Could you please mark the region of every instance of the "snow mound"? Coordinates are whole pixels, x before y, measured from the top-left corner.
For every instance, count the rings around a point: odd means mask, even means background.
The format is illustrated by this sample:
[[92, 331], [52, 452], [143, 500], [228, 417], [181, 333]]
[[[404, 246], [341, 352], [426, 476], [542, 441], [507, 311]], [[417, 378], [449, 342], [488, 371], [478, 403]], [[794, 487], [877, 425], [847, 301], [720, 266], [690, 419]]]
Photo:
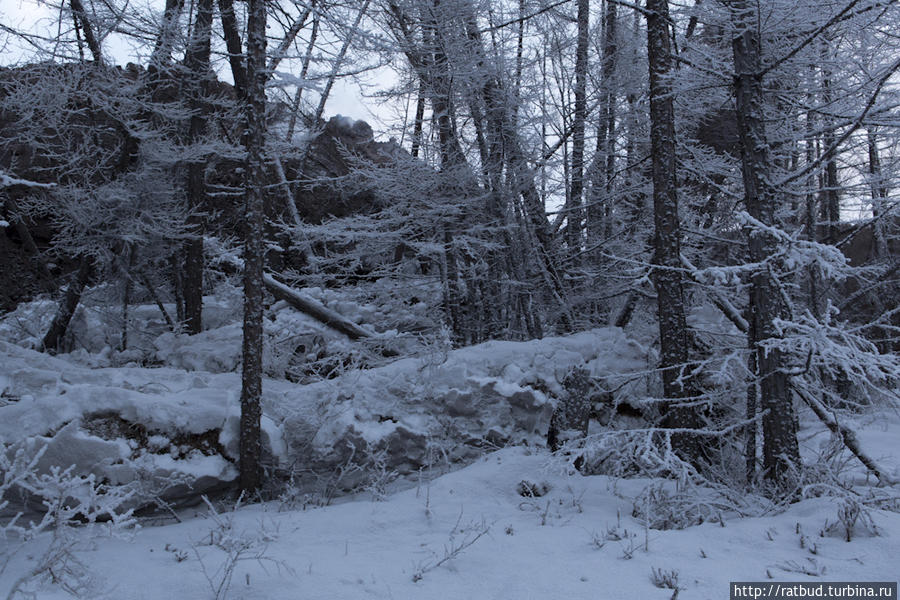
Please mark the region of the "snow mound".
[[[584, 369], [610, 391], [648, 367], [647, 352], [614, 327], [560, 337], [524, 342], [492, 342], [422, 358], [404, 359], [380, 368], [348, 372], [337, 379], [315, 383], [290, 390], [279, 403], [265, 408], [283, 425], [289, 461], [297, 471], [316, 473], [354, 465], [363, 471], [368, 463], [377, 462], [379, 468], [405, 474], [440, 465], [471, 461], [486, 450], [515, 442], [543, 446], [556, 401], [565, 393], [561, 381], [575, 368]], [[350, 489], [359, 481], [351, 480], [341, 486]], [[628, 384], [618, 393], [629, 393]]]
[[[413, 474], [424, 468], [467, 464], [490, 449], [510, 444], [543, 445], [556, 401], [565, 393], [561, 382], [573, 368], [585, 369], [611, 390], [619, 386], [647, 368], [647, 353], [618, 329], [600, 329], [570, 336], [525, 342], [492, 342], [422, 358], [400, 360], [379, 368], [350, 371], [334, 379], [303, 386], [266, 378], [263, 396], [263, 443], [268, 463], [302, 486], [317, 488], [326, 479], [335, 492], [347, 492], [368, 484], [374, 476]], [[240, 380], [237, 374], [167, 368], [91, 368], [0, 341], [0, 439], [7, 443], [47, 443], [43, 467], [76, 465], [77, 473], [90, 474], [115, 485], [143, 486], [145, 496], [196, 500], [203, 491], [226, 486], [235, 479], [238, 450]], [[225, 351], [215, 345], [215, 332], [224, 332], [222, 327], [206, 338], [190, 342], [195, 349], [209, 343], [219, 357]], [[188, 369], [206, 364], [183, 364]]]

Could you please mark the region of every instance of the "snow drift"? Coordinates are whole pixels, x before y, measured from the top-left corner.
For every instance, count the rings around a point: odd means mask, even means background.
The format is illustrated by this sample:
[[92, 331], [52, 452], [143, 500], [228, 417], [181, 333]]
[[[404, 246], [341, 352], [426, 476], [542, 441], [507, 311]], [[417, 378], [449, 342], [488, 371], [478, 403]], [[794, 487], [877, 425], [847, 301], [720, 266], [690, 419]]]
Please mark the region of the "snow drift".
[[[641, 382], [639, 374], [647, 368], [646, 351], [613, 328], [529, 342], [490, 342], [469, 348], [402, 360], [379, 368], [351, 371], [335, 379], [302, 386], [266, 378], [263, 397], [263, 442], [268, 465], [311, 491], [325, 482], [335, 491], [350, 491], [366, 484], [375, 470], [397, 476], [469, 462], [487, 450], [512, 443], [543, 444], [553, 409], [564, 392], [561, 382], [572, 368], [582, 368], [622, 394]], [[102, 482], [136, 488], [144, 502], [159, 500], [177, 504], [196, 500], [203, 493], [228, 486], [236, 477], [240, 382], [237, 374], [130, 367], [91, 369], [0, 341], [0, 438], [6, 444], [48, 444], [42, 465], [75, 465], [77, 473], [93, 474]]]

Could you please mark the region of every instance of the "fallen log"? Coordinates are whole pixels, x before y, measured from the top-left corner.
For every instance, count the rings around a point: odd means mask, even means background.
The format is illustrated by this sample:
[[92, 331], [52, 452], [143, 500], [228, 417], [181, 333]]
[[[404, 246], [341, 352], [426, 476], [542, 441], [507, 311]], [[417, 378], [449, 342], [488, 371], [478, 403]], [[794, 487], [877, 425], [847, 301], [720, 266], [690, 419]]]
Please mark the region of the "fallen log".
[[[329, 309], [320, 303], [285, 284], [277, 280], [269, 273], [264, 273], [263, 282], [265, 287], [276, 299], [283, 300], [296, 309], [310, 317], [354, 340], [371, 337], [372, 333], [364, 329], [357, 324], [336, 312]], [[243, 260], [230, 255], [225, 255], [218, 258], [216, 262], [222, 265], [239, 270], [243, 270]]]
[[263, 277], [265, 287], [275, 298], [283, 300], [301, 312], [315, 319], [325, 325], [355, 340], [362, 338], [370, 337], [371, 333], [362, 328], [357, 324], [288, 286], [278, 281], [271, 275], [266, 273]]
[[833, 433], [839, 437], [846, 448], [851, 451], [868, 470], [882, 483], [889, 485], [897, 483], [880, 468], [860, 447], [856, 433], [848, 427], [838, 422], [823, 404], [816, 397], [801, 389], [795, 384], [791, 382], [791, 388], [812, 410], [816, 415]]

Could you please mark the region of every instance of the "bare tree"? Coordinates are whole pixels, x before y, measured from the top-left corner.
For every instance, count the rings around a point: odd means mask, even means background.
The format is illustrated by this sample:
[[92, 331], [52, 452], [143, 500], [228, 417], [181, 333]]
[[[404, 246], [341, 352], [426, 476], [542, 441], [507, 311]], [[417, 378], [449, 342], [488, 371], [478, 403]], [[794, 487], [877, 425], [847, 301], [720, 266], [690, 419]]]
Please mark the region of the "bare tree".
[[[765, 411], [763, 418], [763, 464], [766, 478], [782, 487], [790, 487], [800, 461], [796, 421], [783, 352], [779, 348], [764, 347], [763, 342], [779, 335], [775, 320], [786, 316], [785, 295], [776, 276], [777, 265], [770, 264], [777, 253], [777, 243], [770, 232], [752, 225], [749, 234], [750, 261], [759, 266], [752, 275], [750, 303], [755, 341], [756, 363], [760, 379], [759, 387], [761, 408]], [[735, 76], [735, 102], [740, 140], [745, 205], [750, 216], [763, 226], [775, 226], [775, 213], [780, 201], [780, 194], [772, 182], [773, 166], [765, 126], [763, 81], [759, 75], [762, 71], [762, 48], [757, 25], [757, 6], [745, 0], [728, 0], [734, 29], [732, 42]]]
[[[204, 276], [203, 235], [204, 231], [202, 213], [206, 195], [205, 173], [207, 162], [203, 157], [195, 157], [188, 163], [187, 189], [188, 201], [191, 211], [190, 224], [194, 233], [184, 246], [184, 257], [183, 272], [180, 276], [184, 303], [185, 326], [189, 335], [202, 332], [203, 280]], [[208, 108], [207, 101], [210, 72], [211, 39], [213, 15], [213, 0], [198, 0], [197, 12], [184, 62], [187, 70], [190, 94], [189, 100], [192, 112], [189, 122], [188, 143], [198, 143], [206, 134], [208, 126]]]
[[249, 0], [247, 35], [247, 93], [244, 105], [246, 118], [245, 146], [247, 151], [245, 185], [244, 297], [243, 349], [239, 467], [240, 471], [239, 483], [242, 490], [250, 492], [257, 490], [261, 483], [261, 454], [260, 425], [261, 415], [264, 287], [263, 278], [264, 256], [265, 167], [264, 148], [266, 131], [265, 110], [266, 106], [265, 83], [267, 78], [266, 61], [266, 5], [264, 0]]
[[[648, 0], [647, 7], [648, 58], [650, 67], [650, 96], [651, 152], [655, 232], [652, 278], [657, 292], [657, 315], [659, 328], [663, 390], [667, 399], [665, 424], [674, 428], [696, 428], [701, 424], [695, 409], [678, 401], [689, 401], [697, 394], [691, 379], [690, 351], [692, 340], [687, 324], [681, 260], [681, 238], [676, 179], [676, 149], [674, 109], [672, 95], [671, 77], [674, 64], [669, 33], [668, 0]], [[673, 436], [673, 446], [686, 460], [698, 460], [702, 451], [697, 436], [681, 433]]]

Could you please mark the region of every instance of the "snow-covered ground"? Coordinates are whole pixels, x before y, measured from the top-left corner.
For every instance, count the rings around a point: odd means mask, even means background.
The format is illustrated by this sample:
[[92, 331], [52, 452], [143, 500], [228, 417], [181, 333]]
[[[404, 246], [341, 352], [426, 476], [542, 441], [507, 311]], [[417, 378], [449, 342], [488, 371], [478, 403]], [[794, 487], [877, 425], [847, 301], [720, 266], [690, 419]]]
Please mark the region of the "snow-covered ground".
[[[234, 326], [225, 319], [198, 341], [163, 333], [150, 340], [161, 366], [146, 368], [84, 352], [51, 357], [27, 348], [30, 338], [5, 336], [16, 344], [0, 341], [0, 441], [31, 449], [48, 444], [38, 466], [43, 473], [75, 462], [80, 476], [127, 487], [145, 475], [207, 477], [214, 503], [160, 513], [115, 530], [107, 523], [44, 530], [26, 541], [0, 533], [0, 599], [18, 585], [14, 598], [208, 599], [598, 599], [677, 598], [718, 600], [728, 597], [730, 581], [896, 581], [900, 575], [900, 505], [898, 489], [878, 487], [811, 414], [801, 413], [801, 445], [806, 462], [834, 470], [804, 492], [808, 499], [783, 507], [742, 493], [694, 487], [679, 496], [673, 480], [582, 475], [571, 467], [571, 458], [550, 455], [542, 443], [553, 404], [567, 393], [561, 382], [570, 368], [582, 368], [619, 402], [653, 395], [653, 351], [613, 328], [524, 343], [492, 342], [454, 351], [435, 346], [434, 352], [369, 369], [348, 369], [341, 378], [303, 385], [266, 378], [264, 399], [266, 446], [283, 468], [319, 451], [318, 469], [344, 468], [325, 459], [342, 444], [366, 444], [406, 460], [416, 451], [415, 462], [382, 463], [384, 479], [376, 482], [378, 462], [358, 464], [368, 478], [342, 489], [365, 489], [353, 496], [334, 498], [297, 485], [282, 489], [278, 500], [242, 506], [223, 500], [221, 486], [235, 477], [239, 378], [227, 360]], [[900, 479], [900, 415], [890, 407], [872, 407], [869, 412], [841, 417], [859, 433], [861, 445], [893, 479]], [[683, 510], [703, 515], [703, 523], [679, 529], [653, 529], [648, 522], [679, 521]], [[486, 455], [484, 440], [518, 444]], [[445, 453], [443, 464], [425, 460], [432, 445]], [[836, 486], [837, 479], [855, 484], [852, 493]], [[182, 489], [183, 497], [195, 500], [198, 492]], [[19, 506], [12, 497], [6, 517]], [[847, 526], [859, 507], [847, 542]]]
[[[845, 541], [843, 529], [830, 527], [837, 521], [837, 503], [827, 498], [809, 499], [790, 506], [784, 513], [754, 518], [732, 518], [675, 531], [648, 530], [632, 516], [633, 500], [651, 481], [575, 475], [544, 451], [513, 447], [487, 455], [469, 467], [376, 501], [364, 496], [327, 507], [292, 507], [276, 502], [213, 512], [206, 508], [183, 514], [183, 523], [145, 526], [118, 537], [106, 537], [86, 528], [76, 533], [84, 539], [75, 555], [85, 569], [86, 597], [148, 600], [177, 598], [316, 599], [524, 599], [671, 598], [674, 590], [654, 586], [652, 572], [676, 573], [680, 599], [727, 599], [729, 581], [895, 581], [899, 575], [900, 513], [871, 511], [877, 535], [858, 524], [851, 542]], [[26, 544], [0, 577], [0, 592], [27, 569], [48, 541], [45, 537]], [[57, 586], [46, 582], [35, 597], [51, 599], [70, 597]], [[523, 480], [550, 491], [537, 498], [520, 496]], [[230, 583], [219, 587], [229, 571]]]

